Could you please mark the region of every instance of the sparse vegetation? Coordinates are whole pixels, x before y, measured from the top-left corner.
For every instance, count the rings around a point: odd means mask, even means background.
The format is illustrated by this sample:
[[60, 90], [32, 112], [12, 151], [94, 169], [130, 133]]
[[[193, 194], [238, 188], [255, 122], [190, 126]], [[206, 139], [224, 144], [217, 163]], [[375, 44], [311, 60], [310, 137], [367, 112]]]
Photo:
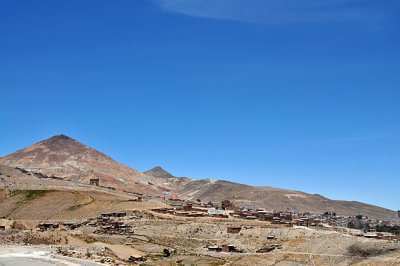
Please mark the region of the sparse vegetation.
[[68, 208], [67, 211], [74, 211], [81, 208], [82, 207], [86, 205], [87, 204], [77, 204], [75, 205], [74, 205]]
[[395, 234], [400, 234], [400, 225], [388, 226], [390, 225], [385, 225], [379, 226], [379, 224], [376, 228], [376, 231], [379, 232], [387, 232]]
[[388, 247], [377, 245], [377, 243], [367, 242], [358, 242], [348, 246], [347, 250], [350, 255], [355, 256], [360, 256], [365, 257], [376, 256], [387, 253], [388, 252], [394, 251], [395, 249]]
[[44, 196], [50, 192], [52, 191], [50, 190], [26, 190], [19, 192], [25, 195], [25, 201], [31, 201]]
[[25, 192], [25, 196], [27, 201], [29, 201], [42, 197], [48, 193], [50, 191], [46, 190], [33, 190]]
[[64, 256], [68, 256], [69, 253], [68, 252], [65, 248], [61, 247], [57, 247], [56, 253], [60, 254]]
[[95, 201], [93, 197], [90, 197], [91, 200], [90, 201], [86, 203], [82, 203], [74, 205], [68, 208], [67, 211], [74, 211], [79, 209], [92, 203]]
[[168, 257], [172, 254], [171, 253], [169, 250], [170, 249], [164, 248], [163, 252], [164, 256], [164, 257]]

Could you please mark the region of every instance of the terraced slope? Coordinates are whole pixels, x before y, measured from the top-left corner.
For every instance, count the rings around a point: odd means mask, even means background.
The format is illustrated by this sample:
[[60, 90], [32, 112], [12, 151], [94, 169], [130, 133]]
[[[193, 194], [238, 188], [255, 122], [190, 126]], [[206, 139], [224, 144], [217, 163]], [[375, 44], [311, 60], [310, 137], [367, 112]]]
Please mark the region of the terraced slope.
[[8, 193], [8, 196], [1, 200], [0, 209], [0, 217], [9, 218], [15, 220], [78, 220], [98, 216], [104, 212], [112, 212], [119, 211], [136, 210], [154, 208], [162, 206], [161, 202], [139, 202], [129, 201], [129, 197], [120, 196], [110, 193], [94, 191], [64, 191], [42, 190], [21, 190]]

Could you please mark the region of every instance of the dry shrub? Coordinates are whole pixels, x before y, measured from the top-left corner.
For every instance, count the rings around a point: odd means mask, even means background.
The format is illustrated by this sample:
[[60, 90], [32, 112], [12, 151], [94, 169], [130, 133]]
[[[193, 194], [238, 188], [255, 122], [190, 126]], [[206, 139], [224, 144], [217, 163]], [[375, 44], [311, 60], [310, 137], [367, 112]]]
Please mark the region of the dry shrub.
[[44, 236], [29, 233], [27, 234], [26, 234], [23, 240], [23, 241], [25, 244], [38, 245], [50, 245], [57, 244], [59, 243], [59, 239], [56, 239], [52, 237]]
[[22, 223], [18, 222], [14, 222], [13, 227], [13, 229], [20, 230], [26, 230], [27, 228]]
[[87, 243], [94, 243], [98, 241], [95, 237], [87, 235], [82, 235], [77, 237], [79, 238], [79, 239]]
[[354, 243], [347, 248], [348, 253], [353, 256], [360, 256], [365, 257], [376, 256], [397, 250], [394, 248], [389, 246], [379, 245], [377, 243], [367, 242], [356, 242], [358, 243]]

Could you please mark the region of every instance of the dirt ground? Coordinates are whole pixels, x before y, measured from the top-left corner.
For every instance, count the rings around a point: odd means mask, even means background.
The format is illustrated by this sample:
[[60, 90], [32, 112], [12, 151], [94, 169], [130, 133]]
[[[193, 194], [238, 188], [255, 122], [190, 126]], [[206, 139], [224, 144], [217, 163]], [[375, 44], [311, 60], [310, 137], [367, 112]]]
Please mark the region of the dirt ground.
[[[0, 204], [0, 216], [12, 221], [12, 228], [0, 232], [0, 245], [45, 245], [56, 255], [88, 260], [109, 265], [129, 265], [133, 264], [154, 265], [316, 265], [400, 265], [400, 244], [386, 241], [366, 239], [339, 232], [333, 228], [309, 228], [299, 227], [293, 228], [257, 221], [249, 221], [231, 218], [227, 219], [178, 217], [154, 212], [150, 209], [166, 206], [162, 200], [132, 201], [131, 195], [98, 191], [51, 191], [10, 193]], [[111, 218], [116, 222], [126, 225], [130, 230], [111, 233], [103, 230], [101, 225], [91, 225], [86, 223], [72, 230], [61, 225], [65, 222], [71, 220], [79, 222], [99, 219], [102, 212], [126, 211], [127, 217]], [[208, 246], [234, 245], [236, 252], [223, 252], [209, 251]], [[38, 224], [45, 221], [59, 223], [59, 228], [41, 231], [36, 228]], [[227, 227], [242, 227], [238, 234], [227, 233]], [[278, 247], [266, 253], [258, 253], [259, 249], [274, 246]], [[130, 257], [142, 259], [132, 262], [128, 262]]]

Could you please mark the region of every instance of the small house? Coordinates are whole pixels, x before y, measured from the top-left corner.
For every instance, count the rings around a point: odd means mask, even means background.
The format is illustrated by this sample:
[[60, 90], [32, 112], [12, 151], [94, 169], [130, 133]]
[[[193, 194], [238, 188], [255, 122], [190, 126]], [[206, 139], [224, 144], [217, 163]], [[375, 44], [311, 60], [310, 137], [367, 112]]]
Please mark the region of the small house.
[[224, 245], [221, 247], [221, 251], [224, 252], [234, 252], [236, 249], [234, 245]]
[[42, 231], [44, 231], [50, 229], [56, 229], [60, 226], [59, 225], [58, 223], [45, 222], [43, 223], [39, 223], [37, 227], [38, 228]]
[[126, 212], [120, 211], [118, 212], [117, 212], [114, 214], [116, 218], [117, 217], [124, 217], [128, 214]]
[[89, 184], [92, 185], [99, 186], [99, 182], [100, 182], [98, 178], [93, 178], [89, 180]]
[[227, 233], [236, 234], [240, 233], [240, 232], [242, 228], [240, 227], [228, 227], [227, 229]]
[[365, 233], [364, 236], [366, 238], [378, 238], [378, 234], [374, 232], [367, 232], [369, 233]]
[[219, 252], [221, 252], [222, 251], [221, 247], [220, 247], [216, 245], [212, 246], [208, 246], [208, 251]]

